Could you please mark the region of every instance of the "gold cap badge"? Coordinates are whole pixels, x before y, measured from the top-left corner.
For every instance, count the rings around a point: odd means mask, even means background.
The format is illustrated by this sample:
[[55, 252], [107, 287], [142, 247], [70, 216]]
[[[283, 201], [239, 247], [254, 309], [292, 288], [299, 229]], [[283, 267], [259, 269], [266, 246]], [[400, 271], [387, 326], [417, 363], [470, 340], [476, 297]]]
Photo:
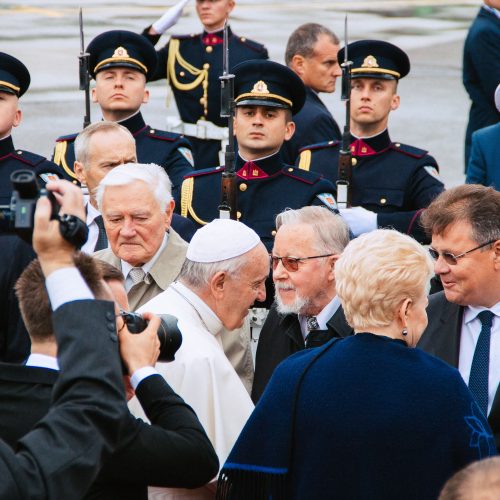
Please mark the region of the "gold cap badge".
[[267, 85], [264, 81], [261, 80], [256, 83], [255, 84], [252, 90], [252, 93], [263, 94], [269, 94], [269, 91]]
[[379, 66], [375, 57], [371, 55], [370, 55], [365, 58], [361, 67], [366, 68], [378, 68]]
[[112, 57], [115, 58], [128, 58], [130, 57], [126, 49], [125, 48], [120, 46], [121, 47], [116, 48], [114, 52]]

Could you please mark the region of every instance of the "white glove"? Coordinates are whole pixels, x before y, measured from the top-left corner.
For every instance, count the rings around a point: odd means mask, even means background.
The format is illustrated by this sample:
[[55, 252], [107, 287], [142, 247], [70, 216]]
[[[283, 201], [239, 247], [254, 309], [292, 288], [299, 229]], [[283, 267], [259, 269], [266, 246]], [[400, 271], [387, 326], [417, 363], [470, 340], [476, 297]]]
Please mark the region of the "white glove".
[[340, 214], [350, 228], [354, 236], [356, 237], [364, 233], [377, 229], [377, 214], [362, 207], [358, 206], [358, 207], [339, 209]]
[[166, 11], [164, 15], [152, 24], [152, 28], [159, 34], [163, 34], [167, 30], [176, 24], [180, 18], [182, 14], [183, 10], [189, 1], [190, 0], [180, 0], [178, 3]]

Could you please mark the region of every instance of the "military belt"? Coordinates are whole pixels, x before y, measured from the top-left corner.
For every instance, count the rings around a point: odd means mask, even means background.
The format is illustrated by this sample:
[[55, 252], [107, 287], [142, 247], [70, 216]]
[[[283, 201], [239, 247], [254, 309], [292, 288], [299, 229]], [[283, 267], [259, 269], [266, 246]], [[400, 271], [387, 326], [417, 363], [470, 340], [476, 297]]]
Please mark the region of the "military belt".
[[167, 131], [185, 135], [185, 136], [189, 136], [204, 140], [213, 140], [228, 141], [228, 127], [220, 127], [209, 121], [203, 120], [199, 120], [196, 124], [183, 122], [183, 121], [176, 117], [167, 117]]

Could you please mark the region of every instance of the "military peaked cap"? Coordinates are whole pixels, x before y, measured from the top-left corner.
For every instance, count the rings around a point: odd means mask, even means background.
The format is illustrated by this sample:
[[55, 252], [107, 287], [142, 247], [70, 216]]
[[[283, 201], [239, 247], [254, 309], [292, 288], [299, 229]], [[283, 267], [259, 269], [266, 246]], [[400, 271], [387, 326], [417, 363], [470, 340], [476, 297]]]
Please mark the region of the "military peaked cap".
[[30, 73], [24, 64], [14, 57], [6, 53], [0, 52], [0, 91], [13, 94], [19, 97], [25, 93], [30, 84]]
[[138, 34], [129, 31], [121, 30], [111, 30], [103, 33], [94, 38], [87, 47], [87, 51], [90, 55], [89, 62], [89, 72], [94, 79], [97, 73], [102, 70], [113, 67], [128, 67], [139, 71], [145, 74], [147, 81], [156, 70], [157, 62], [157, 56], [154, 47], [149, 40]]
[[[408, 74], [410, 70], [410, 62], [406, 53], [398, 47], [388, 42], [377, 40], [362, 40], [348, 44], [348, 60], [352, 61], [351, 72], [352, 78], [377, 78], [394, 80], [398, 80]], [[338, 52], [338, 59], [341, 64], [344, 60], [345, 47]]]
[[290, 109], [294, 115], [302, 108], [305, 100], [305, 88], [301, 80], [294, 72], [284, 65], [268, 60], [249, 60], [235, 66], [233, 71], [235, 75], [234, 90], [236, 106], [251, 105], [258, 105]]

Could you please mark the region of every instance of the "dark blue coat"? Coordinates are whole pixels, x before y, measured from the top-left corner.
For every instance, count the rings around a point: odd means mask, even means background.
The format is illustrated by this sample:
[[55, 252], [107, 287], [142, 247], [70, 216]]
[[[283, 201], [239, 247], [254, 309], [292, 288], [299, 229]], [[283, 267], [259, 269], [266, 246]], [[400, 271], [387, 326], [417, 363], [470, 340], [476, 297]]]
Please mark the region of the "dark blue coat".
[[[421, 242], [429, 241], [419, 223], [420, 212], [445, 188], [437, 173], [438, 166], [434, 158], [425, 151], [411, 146], [392, 142], [386, 130], [378, 136], [363, 140], [352, 138], [351, 149], [353, 157], [352, 180], [352, 206], [361, 206], [378, 214], [377, 221], [380, 228], [390, 227], [411, 235]], [[302, 149], [298, 163], [300, 168], [320, 173], [335, 184], [338, 177], [338, 159], [341, 145], [339, 141], [331, 141], [327, 143], [315, 145]]]
[[[316, 196], [322, 193], [332, 194], [334, 186], [319, 174], [303, 171], [283, 163], [279, 153], [265, 159], [246, 163], [238, 156], [236, 162], [237, 208], [241, 221], [256, 231], [269, 251], [272, 249], [275, 232], [275, 216], [286, 208], [298, 209], [304, 206], [323, 204]], [[221, 200], [221, 177], [224, 167], [196, 171], [185, 179], [182, 186], [181, 205], [181, 215], [187, 216], [201, 226], [219, 217], [218, 207]]]
[[[191, 157], [191, 146], [188, 140], [177, 134], [154, 129], [145, 123], [140, 112], [119, 123], [128, 129], [135, 138], [138, 162], [143, 163], [154, 163], [163, 167], [168, 175], [172, 183], [172, 194], [177, 204], [179, 200], [180, 188], [184, 176], [193, 171], [192, 164], [186, 157]], [[75, 159], [74, 148], [74, 141], [79, 133], [58, 137], [53, 158], [57, 164], [62, 166], [68, 175], [76, 179], [73, 169]]]
[[306, 100], [302, 109], [293, 117], [296, 127], [295, 132], [291, 139], [283, 144], [282, 151], [283, 160], [289, 164], [294, 164], [302, 148], [306, 146], [332, 140], [341, 140], [341, 134], [340, 128], [330, 112], [320, 98], [317, 93], [310, 88], [306, 86]]
[[500, 114], [495, 107], [494, 96], [495, 90], [500, 81], [500, 19], [487, 9], [482, 7], [470, 28], [464, 45], [463, 62], [463, 82], [472, 102], [470, 110], [465, 143], [465, 165], [467, 166], [471, 147], [472, 133], [476, 130], [497, 123], [500, 118]]
[[468, 165], [466, 182], [470, 184], [481, 184], [487, 186], [491, 186], [500, 191], [500, 123], [478, 130], [472, 135], [472, 147]]
[[457, 370], [416, 348], [408, 348], [403, 341], [369, 333], [359, 333], [340, 340], [332, 340], [325, 346], [296, 353], [278, 366], [267, 388], [236, 442], [221, 472], [224, 481], [220, 481], [219, 500], [300, 500], [304, 499], [325, 500], [435, 500], [445, 482], [456, 472], [470, 463], [497, 454], [491, 429]]
[[37, 154], [15, 148], [11, 136], [0, 141], [0, 205], [9, 205], [12, 194], [12, 185], [10, 179], [12, 172], [21, 169], [27, 169], [35, 172], [40, 188], [45, 185], [47, 178], [45, 174], [55, 174], [60, 178], [64, 178], [65, 176], [61, 168], [45, 158]]
[[[201, 83], [191, 90], [184, 90], [177, 88], [173, 83], [169, 82], [174, 96], [179, 114], [182, 120], [187, 123], [195, 123], [201, 119], [205, 119], [221, 127], [227, 127], [227, 118], [220, 118], [220, 84], [219, 77], [223, 72], [223, 31], [209, 34], [207, 32], [185, 35], [175, 35], [170, 39], [179, 41], [179, 48], [178, 55], [175, 59], [175, 73], [178, 80], [183, 85], [192, 83], [196, 78], [183, 66], [179, 62], [179, 57], [198, 70], [208, 69], [207, 103], [206, 112], [202, 100], [204, 92]], [[267, 49], [262, 45], [252, 40], [234, 35], [229, 27], [229, 64], [231, 68], [244, 61], [254, 59], [268, 59]], [[218, 152], [220, 148], [220, 141], [212, 140], [201, 140], [189, 137], [193, 145], [195, 164], [198, 169], [199, 165], [214, 166], [219, 165]], [[167, 68], [169, 56], [170, 42], [157, 52], [158, 58], [157, 70], [150, 80], [159, 80], [167, 77]], [[154, 45], [159, 41], [161, 35], [147, 35], [148, 27], [143, 33]]]

